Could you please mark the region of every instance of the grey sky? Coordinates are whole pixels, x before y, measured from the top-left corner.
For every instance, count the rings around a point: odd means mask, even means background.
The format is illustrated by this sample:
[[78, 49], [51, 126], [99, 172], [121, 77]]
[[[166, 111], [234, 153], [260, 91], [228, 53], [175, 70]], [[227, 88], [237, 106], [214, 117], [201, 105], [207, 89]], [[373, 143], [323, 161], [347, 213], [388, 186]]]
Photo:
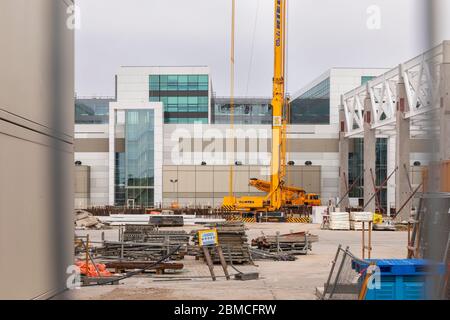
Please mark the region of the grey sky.
[[[77, 0], [81, 13], [81, 29], [76, 31], [76, 91], [78, 96], [114, 95], [114, 74], [120, 65], [210, 65], [212, 73], [213, 89], [220, 96], [229, 95], [229, 57], [231, 0]], [[331, 67], [391, 67], [420, 53], [427, 47], [427, 40], [425, 0], [289, 0], [288, 63], [288, 90], [293, 93]], [[273, 67], [273, 0], [237, 0], [236, 39], [236, 96], [270, 96]], [[381, 30], [369, 30], [365, 24], [369, 16], [366, 11], [370, 5], [378, 5], [381, 10]], [[259, 2], [259, 7], [255, 30], [253, 60], [250, 57], [256, 13]]]

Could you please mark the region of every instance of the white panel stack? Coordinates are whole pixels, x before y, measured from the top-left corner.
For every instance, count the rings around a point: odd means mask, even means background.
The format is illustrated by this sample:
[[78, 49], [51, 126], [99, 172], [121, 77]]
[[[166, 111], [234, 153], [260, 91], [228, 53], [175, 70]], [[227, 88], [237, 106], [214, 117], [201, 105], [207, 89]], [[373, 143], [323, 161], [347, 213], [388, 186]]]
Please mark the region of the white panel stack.
[[327, 209], [327, 207], [325, 206], [313, 206], [312, 209], [312, 223], [319, 224], [321, 224], [323, 221], [323, 216], [325, 213]]
[[[371, 212], [351, 212], [350, 215], [350, 226], [352, 230], [362, 230], [362, 221], [366, 222], [373, 221], [373, 213]], [[367, 230], [369, 229], [369, 223], [365, 223], [364, 227], [366, 231]]]
[[333, 230], [350, 230], [349, 212], [331, 212], [330, 215], [330, 229]]

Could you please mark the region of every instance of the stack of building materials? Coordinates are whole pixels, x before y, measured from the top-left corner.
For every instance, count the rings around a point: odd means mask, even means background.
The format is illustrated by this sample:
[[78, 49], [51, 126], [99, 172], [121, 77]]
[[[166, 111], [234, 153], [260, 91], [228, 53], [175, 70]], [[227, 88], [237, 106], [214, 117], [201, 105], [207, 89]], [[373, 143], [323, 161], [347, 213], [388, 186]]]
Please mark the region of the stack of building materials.
[[114, 214], [116, 215], [104, 216], [100, 216], [98, 217], [101, 222], [112, 226], [129, 225], [127, 224], [138, 225], [144, 225], [153, 224], [162, 227], [169, 226], [173, 227], [175, 226], [192, 225], [212, 223], [225, 221], [225, 219], [218, 219], [197, 217], [196, 215], [184, 215], [162, 214]]
[[318, 235], [313, 235], [308, 232], [303, 231], [299, 232], [279, 235], [272, 235], [270, 236], [264, 235], [252, 240], [252, 246], [256, 247], [260, 250], [264, 250], [270, 252], [282, 252], [292, 254], [306, 254], [308, 250], [312, 250], [312, 243], [318, 241]]
[[278, 252], [270, 252], [266, 250], [262, 250], [251, 247], [250, 246], [250, 251], [252, 259], [253, 260], [265, 260], [265, 259], [277, 261], [295, 261], [297, 258], [293, 254], [281, 252], [277, 253]]
[[105, 266], [110, 269], [115, 269], [115, 273], [121, 273], [127, 270], [145, 269], [145, 271], [156, 271], [157, 275], [165, 272], [165, 270], [179, 270], [183, 269], [184, 265], [178, 262], [164, 262], [153, 264], [147, 261], [121, 261], [115, 260], [117, 261], [110, 261], [105, 263]]
[[75, 213], [75, 225], [77, 229], [100, 229], [104, 226], [97, 217], [95, 217], [90, 213], [86, 211], [82, 210], [76, 210]]
[[123, 233], [123, 236], [122, 240], [128, 242], [145, 242], [146, 236], [151, 233], [155, 230], [155, 226], [153, 225], [125, 225], [125, 229]]
[[[244, 223], [240, 221], [226, 221], [207, 225], [208, 228], [216, 228], [217, 230], [219, 243], [222, 248], [226, 261], [238, 264], [242, 264], [249, 263], [251, 260]], [[204, 259], [203, 251], [198, 247], [198, 233], [194, 231], [193, 239], [195, 244], [194, 251], [197, 259], [202, 258]], [[210, 254], [214, 263], [220, 263], [219, 257], [215, 249], [211, 247]]]
[[173, 226], [173, 227], [178, 226], [183, 226], [184, 224], [184, 219], [182, 215], [150, 215], [149, 223], [160, 227], [164, 227]]
[[330, 219], [329, 228], [332, 230], [350, 230], [349, 212], [331, 212], [330, 215]]
[[103, 216], [98, 217], [102, 222], [113, 226], [133, 224], [131, 225], [146, 225], [150, 224], [162, 226], [184, 226], [183, 216], [177, 215], [158, 215], [136, 214], [138, 215], [130, 214], [115, 214], [117, 215]]
[[[109, 259], [151, 261], [155, 261], [174, 251], [176, 248], [180, 247], [175, 254], [171, 256], [172, 260], [182, 260], [186, 254], [189, 240], [189, 234], [184, 231], [172, 231], [150, 230], [151, 227], [139, 230], [134, 226], [124, 233], [124, 241], [114, 242], [105, 241], [101, 247], [95, 249], [96, 255], [105, 259]], [[126, 241], [131, 239], [135, 241]]]
[[364, 221], [364, 229], [367, 230], [369, 229], [369, 223], [367, 222], [373, 221], [373, 213], [371, 212], [350, 212], [350, 228], [353, 230], [362, 230], [363, 224]]
[[327, 210], [327, 207], [325, 206], [313, 206], [312, 209], [312, 223], [319, 224], [321, 224], [323, 221], [323, 215], [326, 214]]

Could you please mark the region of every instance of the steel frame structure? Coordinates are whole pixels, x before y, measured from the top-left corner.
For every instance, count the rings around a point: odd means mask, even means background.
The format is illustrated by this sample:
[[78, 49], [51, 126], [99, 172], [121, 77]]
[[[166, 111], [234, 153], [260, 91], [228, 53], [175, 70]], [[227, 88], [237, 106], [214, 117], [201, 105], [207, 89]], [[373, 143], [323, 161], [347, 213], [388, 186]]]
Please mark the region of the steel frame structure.
[[395, 131], [397, 106], [397, 84], [403, 79], [406, 91], [406, 106], [405, 119], [410, 119], [412, 136], [417, 136], [432, 128], [425, 126], [424, 115], [438, 110], [440, 106], [439, 93], [441, 78], [440, 69], [443, 59], [445, 42], [412, 59], [407, 61], [379, 76], [369, 81], [365, 84], [346, 93], [341, 96], [341, 103], [344, 110], [346, 126], [345, 137], [361, 136], [363, 132], [364, 114], [364, 100], [370, 97], [372, 114], [371, 121], [371, 129], [377, 130], [377, 134], [389, 134], [389, 131]]

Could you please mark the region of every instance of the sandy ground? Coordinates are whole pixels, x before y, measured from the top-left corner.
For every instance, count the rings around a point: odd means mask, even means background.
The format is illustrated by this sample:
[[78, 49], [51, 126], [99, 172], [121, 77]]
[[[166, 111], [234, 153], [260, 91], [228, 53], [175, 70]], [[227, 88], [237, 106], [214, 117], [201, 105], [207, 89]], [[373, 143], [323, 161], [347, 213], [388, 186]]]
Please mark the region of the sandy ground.
[[[184, 265], [184, 269], [180, 272], [165, 276], [148, 275], [144, 276], [137, 276], [121, 281], [119, 285], [111, 285], [88, 287], [69, 291], [55, 298], [60, 299], [147, 299], [153, 300], [172, 299], [222, 299], [229, 300], [238, 299], [261, 300], [292, 299], [315, 299], [315, 288], [323, 286], [330, 270], [331, 262], [336, 252], [338, 245], [349, 246], [351, 251], [357, 256], [361, 256], [361, 231], [340, 231], [320, 230], [319, 225], [312, 224], [274, 223], [265, 223], [261, 224], [246, 224], [249, 241], [262, 233], [273, 234], [277, 231], [283, 232], [308, 230], [319, 236], [319, 242], [313, 244], [312, 251], [304, 256], [298, 256], [298, 260], [285, 262], [275, 261], [256, 261], [257, 266], [236, 266], [241, 272], [258, 271], [260, 276], [259, 280], [245, 281], [232, 280], [228, 281], [222, 276], [214, 283], [209, 276], [209, 271], [206, 264], [191, 257], [186, 257], [181, 261]], [[407, 236], [406, 232], [373, 231], [372, 236], [372, 258], [405, 258]], [[80, 235], [89, 233], [92, 240], [101, 239], [101, 231], [93, 230], [91, 231], [76, 231]], [[107, 240], [117, 240], [118, 230], [105, 230], [105, 236]], [[217, 276], [224, 275], [220, 266], [215, 266], [215, 272]], [[188, 231], [199, 227], [183, 227]], [[182, 277], [182, 279], [171, 279], [167, 277]], [[232, 273], [237, 273], [232, 269], [228, 270]]]

